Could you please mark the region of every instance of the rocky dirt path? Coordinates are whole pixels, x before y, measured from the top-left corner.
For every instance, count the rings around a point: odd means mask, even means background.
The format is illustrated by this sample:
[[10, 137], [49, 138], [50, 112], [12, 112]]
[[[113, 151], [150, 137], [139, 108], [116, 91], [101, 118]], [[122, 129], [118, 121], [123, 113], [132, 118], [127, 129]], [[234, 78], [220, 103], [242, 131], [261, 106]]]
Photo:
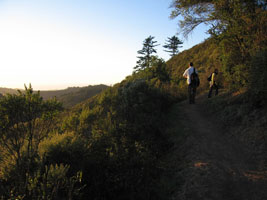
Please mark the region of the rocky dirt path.
[[249, 153], [247, 149], [239, 143], [231, 138], [223, 125], [213, 116], [209, 116], [204, 106], [203, 98], [199, 98], [196, 105], [190, 105], [186, 102], [178, 104], [176, 108], [179, 113], [179, 119], [184, 133], [187, 137], [185, 143], [176, 148], [177, 156], [182, 157], [186, 163], [178, 173], [183, 177], [184, 181], [179, 192], [175, 194], [173, 199], [200, 200], [267, 200], [267, 181], [265, 176], [257, 170], [253, 160], [248, 157]]

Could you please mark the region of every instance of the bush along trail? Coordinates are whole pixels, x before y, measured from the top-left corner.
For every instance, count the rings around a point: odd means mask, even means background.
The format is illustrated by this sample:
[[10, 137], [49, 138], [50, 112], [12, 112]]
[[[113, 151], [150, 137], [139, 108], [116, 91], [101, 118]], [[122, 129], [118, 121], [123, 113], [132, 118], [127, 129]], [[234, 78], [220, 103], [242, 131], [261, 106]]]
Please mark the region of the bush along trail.
[[197, 98], [197, 105], [189, 105], [187, 101], [175, 105], [170, 116], [170, 124], [174, 142], [178, 142], [174, 146], [170, 160], [175, 175], [172, 178], [180, 180], [175, 182], [177, 188], [173, 190], [173, 199], [199, 200], [203, 199], [218, 200], [260, 200], [267, 199], [267, 172], [259, 168], [256, 161], [251, 158], [249, 150], [246, 146], [237, 140], [229, 137], [229, 133], [226, 128], [217, 116], [211, 115], [207, 111], [207, 102], [206, 97], [202, 96]]

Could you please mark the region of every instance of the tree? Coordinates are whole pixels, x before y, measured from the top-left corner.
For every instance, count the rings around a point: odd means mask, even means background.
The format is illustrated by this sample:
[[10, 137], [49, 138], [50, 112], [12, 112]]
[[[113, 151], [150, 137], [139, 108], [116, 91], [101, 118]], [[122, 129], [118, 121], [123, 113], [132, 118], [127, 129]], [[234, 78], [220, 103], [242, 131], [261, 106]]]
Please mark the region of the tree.
[[159, 45], [160, 44], [156, 44], [157, 42], [158, 41], [153, 41], [154, 39], [154, 37], [150, 36], [144, 40], [143, 44], [143, 48], [137, 52], [141, 56], [138, 56], [139, 60], [137, 61], [137, 65], [133, 68], [138, 71], [139, 70], [146, 69], [144, 68], [149, 68], [151, 65], [153, 53], [157, 53], [155, 47]]
[[[34, 93], [31, 84], [28, 89], [25, 85], [25, 92], [18, 91], [18, 94], [9, 95], [9, 94], [0, 99], [0, 147], [1, 151], [0, 170], [3, 174], [5, 173], [5, 168], [10, 171], [13, 167], [13, 178], [17, 179], [16, 183], [20, 186], [19, 190], [27, 192], [27, 183], [35, 165], [39, 143], [47, 136], [49, 132], [53, 130], [56, 120], [57, 113], [62, 109], [62, 104], [54, 100], [43, 101], [40, 92]], [[8, 176], [8, 172], [4, 175]]]
[[170, 81], [170, 77], [166, 69], [167, 68], [166, 63], [163, 59], [159, 59], [159, 58], [155, 60], [152, 67], [151, 66], [152, 75], [153, 73], [153, 78], [156, 78], [161, 81], [164, 82]]
[[170, 17], [173, 19], [180, 16], [184, 19], [179, 21], [179, 26], [181, 30], [185, 37], [195, 29], [199, 25], [203, 23], [210, 26], [208, 31], [212, 36], [216, 36], [220, 35], [229, 38], [234, 38], [234, 43], [235, 41], [244, 52], [246, 46], [246, 42], [250, 42], [253, 37], [258, 38], [257, 33], [261, 33], [262, 37], [263, 37], [262, 42], [266, 37], [266, 33], [264, 31], [267, 26], [263, 23], [266, 19], [266, 1], [258, 0], [174, 0], [171, 6], [173, 10]]
[[183, 46], [178, 46], [184, 43], [183, 42], [179, 40], [179, 38], [175, 36], [174, 36], [170, 38], [168, 36], [168, 40], [165, 42], [167, 42], [163, 47], [167, 50], [163, 50], [169, 53], [172, 53], [170, 54], [172, 57], [179, 53], [179, 50], [177, 49]]

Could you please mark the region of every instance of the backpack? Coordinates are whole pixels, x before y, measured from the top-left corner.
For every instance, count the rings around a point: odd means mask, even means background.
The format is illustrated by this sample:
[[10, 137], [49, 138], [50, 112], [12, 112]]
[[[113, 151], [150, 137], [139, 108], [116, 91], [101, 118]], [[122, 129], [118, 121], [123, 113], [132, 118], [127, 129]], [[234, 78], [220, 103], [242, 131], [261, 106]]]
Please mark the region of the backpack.
[[212, 72], [209, 77], [208, 76], [207, 81], [209, 81], [210, 82], [212, 78]]
[[198, 87], [200, 85], [200, 81], [198, 75], [195, 71], [195, 67], [194, 70], [192, 74], [190, 75], [191, 85], [192, 85], [196, 87]]

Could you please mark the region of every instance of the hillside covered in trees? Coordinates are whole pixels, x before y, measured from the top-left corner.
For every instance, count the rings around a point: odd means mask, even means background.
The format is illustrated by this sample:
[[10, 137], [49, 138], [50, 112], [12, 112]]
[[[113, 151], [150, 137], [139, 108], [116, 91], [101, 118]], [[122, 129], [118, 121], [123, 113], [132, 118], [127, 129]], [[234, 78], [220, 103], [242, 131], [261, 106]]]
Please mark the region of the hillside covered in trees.
[[[40, 95], [46, 100], [54, 98], [63, 103], [63, 106], [68, 108], [73, 106], [99, 93], [105, 89], [109, 87], [108, 86], [101, 84], [103, 85], [95, 85], [91, 86], [91, 85], [84, 87], [70, 87], [66, 89], [62, 90], [54, 90], [40, 91]], [[9, 94], [18, 94], [18, 89], [0, 88], [0, 92], [2, 95]]]
[[[210, 38], [193, 48], [174, 55], [167, 63], [156, 56], [156, 43], [151, 35], [145, 40], [143, 51], [138, 51], [139, 57], [135, 71], [121, 82], [86, 100], [87, 90], [81, 90], [60, 96], [70, 103], [70, 109], [65, 109], [60, 101], [41, 97], [41, 92], [34, 92], [31, 86], [23, 92], [4, 95], [0, 100], [0, 199], [7, 199], [154, 199], [257, 199], [266, 199], [267, 146], [266, 117], [267, 102], [266, 83], [267, 78], [266, 49], [266, 1], [195, 1], [175, 0], [172, 5], [173, 9], [172, 17], [183, 15], [184, 19], [179, 24], [186, 35], [199, 23], [210, 23]], [[184, 101], [187, 97], [187, 86], [182, 74], [192, 61], [199, 72], [201, 84], [198, 89], [200, 96], [196, 105], [187, 105]], [[208, 76], [216, 67], [220, 71], [220, 92], [218, 96], [207, 100]], [[71, 98], [74, 94], [84, 101], [78, 103]], [[240, 146], [245, 147], [246, 151], [236, 150]], [[244, 152], [248, 158], [241, 159]], [[245, 168], [243, 162], [249, 162]]]

